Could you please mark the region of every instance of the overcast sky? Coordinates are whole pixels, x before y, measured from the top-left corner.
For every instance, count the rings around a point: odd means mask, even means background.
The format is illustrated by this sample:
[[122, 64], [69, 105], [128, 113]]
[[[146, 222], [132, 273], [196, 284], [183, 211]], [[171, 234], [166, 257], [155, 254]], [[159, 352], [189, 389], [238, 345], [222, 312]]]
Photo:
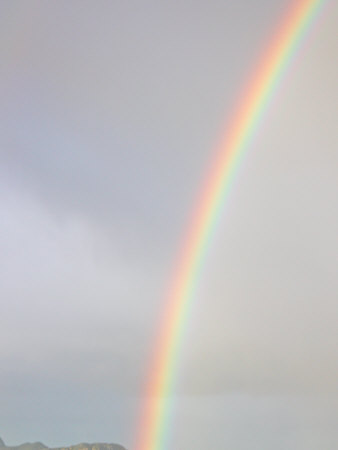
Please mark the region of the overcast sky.
[[[119, 442], [131, 448], [135, 436], [145, 380], [167, 285], [189, 215], [217, 142], [231, 118], [236, 99], [278, 22], [293, 2], [289, 0], [128, 1], [4, 0], [0, 1], [0, 199], [1, 203], [0, 354], [0, 436], [8, 445], [38, 440], [55, 447], [85, 441]], [[337, 107], [338, 103], [338, 4], [329, 1], [294, 61], [243, 164], [214, 239], [199, 284], [182, 351], [171, 437], [172, 449], [301, 450], [338, 448], [338, 348], [337, 344], [338, 242], [338, 153]]]

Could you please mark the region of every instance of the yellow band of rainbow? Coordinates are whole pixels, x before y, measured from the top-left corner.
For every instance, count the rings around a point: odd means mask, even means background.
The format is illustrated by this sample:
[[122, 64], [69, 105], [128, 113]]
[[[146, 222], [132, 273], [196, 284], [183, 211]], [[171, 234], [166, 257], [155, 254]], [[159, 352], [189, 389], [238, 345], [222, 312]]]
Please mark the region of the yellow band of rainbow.
[[210, 240], [213, 236], [219, 217], [222, 212], [242, 160], [245, 155], [263, 116], [284, 74], [310, 26], [327, 0], [297, 0], [290, 3], [290, 7], [275, 36], [253, 74], [235, 112], [226, 136], [217, 152], [210, 171], [203, 187], [179, 256], [170, 291], [166, 297], [164, 319], [159, 334], [152, 364], [149, 371], [149, 377], [146, 393], [146, 402], [140, 422], [140, 430], [135, 447], [136, 450], [167, 450], [168, 442], [168, 433], [171, 404], [170, 396], [172, 392], [178, 365], [180, 348], [200, 272], [201, 271]]

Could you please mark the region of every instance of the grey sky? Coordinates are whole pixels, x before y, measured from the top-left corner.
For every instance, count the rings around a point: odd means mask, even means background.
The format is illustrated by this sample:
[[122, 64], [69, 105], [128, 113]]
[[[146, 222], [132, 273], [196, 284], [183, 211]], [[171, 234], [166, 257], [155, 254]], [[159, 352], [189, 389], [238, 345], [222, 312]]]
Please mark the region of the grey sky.
[[[79, 0], [51, 2], [31, 0], [0, 2], [0, 182], [1, 220], [0, 435], [8, 445], [35, 439], [55, 446], [84, 441], [115, 441], [131, 446], [142, 396], [142, 389], [170, 274], [189, 213], [218, 139], [230, 118], [236, 98], [289, 1], [270, 1], [120, 2]], [[338, 74], [337, 5], [330, 1], [288, 74], [241, 169], [205, 264], [182, 351], [172, 437], [172, 448], [297, 449], [337, 448], [337, 293], [338, 217], [337, 134]]]

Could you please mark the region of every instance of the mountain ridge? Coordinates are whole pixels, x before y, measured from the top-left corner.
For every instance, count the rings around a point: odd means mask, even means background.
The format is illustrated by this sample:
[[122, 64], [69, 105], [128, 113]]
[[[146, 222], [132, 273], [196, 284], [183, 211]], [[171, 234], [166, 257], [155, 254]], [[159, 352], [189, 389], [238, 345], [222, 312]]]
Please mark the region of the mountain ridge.
[[28, 442], [14, 446], [7, 446], [0, 437], [0, 450], [127, 450], [122, 445], [114, 443], [85, 443], [85, 442], [69, 446], [57, 447], [48, 447], [41, 442], [36, 442], [32, 443]]

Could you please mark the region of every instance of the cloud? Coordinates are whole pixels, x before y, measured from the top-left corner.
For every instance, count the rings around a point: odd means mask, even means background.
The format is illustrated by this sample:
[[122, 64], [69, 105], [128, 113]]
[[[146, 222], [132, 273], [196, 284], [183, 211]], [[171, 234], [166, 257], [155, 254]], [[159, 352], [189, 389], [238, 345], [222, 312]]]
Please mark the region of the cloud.
[[[19, 9], [2, 4], [1, 55], [5, 69], [1, 75], [0, 201], [2, 205], [1, 282], [0, 379], [4, 394], [0, 414], [12, 436], [19, 436], [16, 423], [25, 423], [25, 433], [50, 445], [49, 434], [57, 445], [84, 440], [103, 440], [100, 433], [130, 438], [156, 336], [158, 322], [182, 232], [216, 142], [232, 112], [237, 93], [255, 63], [258, 53], [285, 6], [274, 2], [201, 2], [164, 5], [157, 2], [99, 2], [31, 2]], [[332, 8], [308, 39], [273, 104], [248, 157], [244, 161], [207, 258], [190, 315], [178, 365], [179, 428], [176, 447], [204, 448], [214, 438], [213, 445], [248, 448], [243, 428], [260, 449], [272, 447], [273, 437], [287, 435], [280, 448], [311, 448], [311, 442], [330, 442], [335, 436], [329, 419], [334, 415], [337, 365], [336, 333], [337, 201], [337, 71], [336, 8]], [[325, 412], [321, 424], [315, 427], [319, 405]], [[326, 410], [321, 402], [331, 395], [333, 407]], [[194, 433], [198, 427], [206, 431], [198, 443]], [[288, 402], [297, 398], [296, 413]], [[224, 438], [224, 416], [229, 432]], [[216, 431], [214, 437], [209, 436], [210, 427]]]

